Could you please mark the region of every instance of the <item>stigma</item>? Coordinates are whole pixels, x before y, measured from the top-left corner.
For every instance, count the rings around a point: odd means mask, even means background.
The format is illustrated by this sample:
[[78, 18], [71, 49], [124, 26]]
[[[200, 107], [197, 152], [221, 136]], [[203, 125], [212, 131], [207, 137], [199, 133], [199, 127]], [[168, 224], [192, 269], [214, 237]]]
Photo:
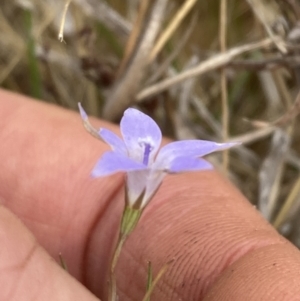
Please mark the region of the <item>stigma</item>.
[[147, 166], [148, 166], [149, 161], [150, 153], [152, 149], [151, 145], [148, 143], [144, 143], [144, 149], [143, 164]]

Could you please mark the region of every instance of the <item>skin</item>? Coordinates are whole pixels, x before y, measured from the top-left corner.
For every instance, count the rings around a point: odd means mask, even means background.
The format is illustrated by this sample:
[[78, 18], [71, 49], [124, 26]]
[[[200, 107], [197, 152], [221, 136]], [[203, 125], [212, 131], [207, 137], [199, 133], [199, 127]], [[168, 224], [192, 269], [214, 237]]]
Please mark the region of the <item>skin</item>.
[[[109, 147], [85, 133], [79, 114], [8, 92], [0, 91], [0, 236], [0, 300], [79, 301], [107, 300], [107, 271], [117, 233], [124, 197], [123, 186], [124, 176], [119, 174], [104, 178], [90, 179], [89, 174], [96, 161]], [[147, 263], [151, 259], [155, 275], [167, 261], [173, 260], [154, 291], [152, 300], [203, 300], [207, 301], [262, 300], [300, 300], [300, 252], [274, 230], [231, 184], [215, 171], [169, 175], [145, 211], [137, 228], [126, 242], [117, 267], [117, 278], [120, 300], [142, 300], [145, 290]], [[103, 121], [91, 119], [92, 123], [118, 132], [118, 128]], [[68, 265], [69, 275], [57, 263], [60, 252]]]

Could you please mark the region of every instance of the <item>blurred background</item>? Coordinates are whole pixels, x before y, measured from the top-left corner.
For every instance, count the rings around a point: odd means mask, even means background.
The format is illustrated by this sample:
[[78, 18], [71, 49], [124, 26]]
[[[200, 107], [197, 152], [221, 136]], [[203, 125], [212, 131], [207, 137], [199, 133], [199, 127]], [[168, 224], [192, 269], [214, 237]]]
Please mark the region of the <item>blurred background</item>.
[[89, 114], [117, 122], [127, 107], [135, 106], [151, 116], [157, 121], [165, 135], [173, 139], [203, 139], [219, 141], [242, 141], [242, 145], [229, 151], [210, 158], [218, 170], [228, 177], [277, 229], [300, 248], [300, 140], [298, 114], [300, 110], [300, 98], [298, 94], [300, 85], [300, 3], [296, 0], [209, 0], [102, 0], [2, 0], [0, 6], [0, 87], [75, 110], [80, 101]]

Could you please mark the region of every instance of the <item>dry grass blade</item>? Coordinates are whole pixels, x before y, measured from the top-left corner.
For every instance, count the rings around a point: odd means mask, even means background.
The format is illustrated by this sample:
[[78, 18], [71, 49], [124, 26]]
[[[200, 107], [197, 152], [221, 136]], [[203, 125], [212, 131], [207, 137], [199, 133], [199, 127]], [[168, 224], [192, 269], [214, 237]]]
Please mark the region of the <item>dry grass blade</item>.
[[287, 112], [275, 121], [271, 124], [273, 125], [278, 126], [283, 126], [291, 122], [295, 118], [299, 115], [300, 111], [300, 92], [298, 92], [296, 99], [294, 102], [294, 103], [287, 111]]
[[149, 5], [149, 0], [141, 0], [139, 8], [138, 16], [137, 17], [134, 25], [126, 46], [124, 55], [118, 71], [118, 75], [122, 74], [123, 70], [127, 63], [135, 47], [138, 40], [138, 37], [141, 31], [143, 22]]
[[154, 289], [158, 282], [165, 273], [170, 265], [173, 261], [174, 260], [171, 260], [162, 267], [158, 274], [155, 278], [151, 284], [151, 287], [150, 287], [142, 300], [143, 301], [148, 301]]
[[93, 0], [74, 0], [72, 1], [81, 7], [85, 14], [85, 15], [104, 23], [106, 26], [124, 41], [126, 40], [129, 34], [132, 29], [132, 25], [119, 14], [114, 10], [107, 4], [101, 1]]
[[[275, 1], [263, 0], [247, 0], [252, 9], [260, 21], [263, 25], [270, 38], [273, 39], [274, 43], [282, 53], [287, 53], [287, 50], [282, 39], [281, 40], [277, 40], [273, 31], [273, 27], [276, 25], [279, 26], [279, 22], [284, 19], [280, 12], [279, 4]], [[283, 36], [285, 30], [283, 27], [283, 23], [282, 26], [279, 30]]]
[[[190, 78], [182, 83], [178, 92], [176, 90], [177, 95], [179, 91], [178, 111], [174, 113], [174, 119], [175, 135], [176, 139], [197, 139], [197, 138], [191, 129], [190, 115], [189, 108], [192, 93], [194, 92], [194, 89], [196, 78]], [[185, 67], [186, 70], [198, 63], [199, 59], [197, 56], [192, 56]]]
[[282, 72], [284, 71], [279, 69], [274, 72], [274, 79], [277, 86], [278, 91], [281, 97], [281, 101], [282, 105], [288, 109], [292, 106], [293, 102], [293, 98], [291, 97], [290, 88], [289, 88], [287, 83], [286, 72]]
[[148, 23], [145, 25], [145, 29], [140, 38], [140, 42], [135, 52], [134, 57], [130, 60], [130, 64], [125, 71], [121, 79], [117, 82], [108, 99], [103, 114], [104, 118], [113, 121], [119, 118], [127, 107], [134, 101], [137, 90], [140, 88], [140, 84], [144, 76], [149, 63], [148, 58], [163, 21], [168, 0], [156, 0], [151, 9]]
[[261, 169], [259, 173], [259, 183], [260, 189], [258, 206], [260, 210], [266, 219], [270, 220], [274, 211], [278, 194], [283, 167], [285, 161], [286, 155], [288, 151], [290, 142], [290, 137], [288, 133], [278, 128], [274, 133], [269, 154], [263, 163]]
[[[148, 292], [150, 290], [152, 285], [153, 279], [153, 273], [152, 264], [150, 260], [148, 263], [147, 283], [147, 286], [146, 287]], [[150, 301], [150, 295], [147, 300], [146, 298], [146, 301]]]
[[75, 73], [80, 76], [81, 72], [78, 62], [74, 60], [74, 58], [63, 54], [57, 51], [53, 50], [49, 51], [40, 45], [36, 45], [35, 53], [36, 53], [37, 58], [43, 60], [48, 63], [51, 63], [51, 65], [58, 65], [63, 66], [70, 72]]
[[[277, 201], [280, 194], [281, 180], [283, 176], [283, 171], [287, 156], [289, 150], [293, 132], [294, 125], [293, 123], [285, 130], [278, 129], [275, 131], [272, 142], [270, 154], [263, 164], [259, 174], [261, 191], [259, 203], [262, 213], [270, 220], [273, 216], [274, 211], [278, 206]], [[279, 70], [273, 73], [273, 77], [282, 103], [287, 107], [291, 107], [292, 101], [282, 72]], [[265, 211], [262, 209], [265, 208]]]
[[271, 70], [279, 68], [282, 66], [291, 67], [299, 67], [300, 65], [300, 59], [297, 55], [293, 57], [275, 57], [262, 59], [252, 60], [251, 59], [247, 60], [236, 60], [228, 64], [228, 67], [231, 67], [237, 70], [242, 69], [250, 71], [259, 71], [265, 69], [269, 69]]
[[172, 35], [175, 31], [180, 25], [185, 16], [188, 14], [193, 7], [197, 0], [186, 0], [175, 15], [168, 26], [160, 36], [158, 40], [150, 54], [149, 58], [150, 62], [152, 62]]
[[197, 139], [197, 137], [190, 127], [189, 124], [186, 119], [185, 119], [176, 111], [175, 110], [173, 118], [174, 122], [173, 121], [174, 126], [174, 130], [176, 139], [181, 140], [192, 139], [190, 140]]
[[[137, 14], [138, 8], [141, 2], [140, 0], [126, 0], [127, 7], [126, 8], [126, 17], [130, 22], [134, 23], [137, 17]], [[126, 1], [121, 1], [124, 2]]]
[[65, 4], [62, 16], [61, 23], [58, 35], [58, 39], [60, 42], [64, 42], [64, 28], [66, 17], [66, 13], [67, 15], [68, 8], [72, 0], [67, 0]]
[[276, 84], [274, 73], [275, 72], [266, 71], [262, 71], [261, 73], [260, 71], [258, 76], [261, 84], [262, 91], [264, 92], [266, 101], [267, 101], [267, 107], [270, 114], [274, 114], [281, 106], [282, 100], [280, 96], [279, 90]]
[[64, 259], [61, 252], [60, 254], [59, 252], [59, 261], [61, 266], [64, 270], [68, 272], [68, 267], [65, 260]]
[[298, 177], [298, 178], [294, 184], [294, 185], [286, 199], [282, 207], [274, 220], [273, 225], [276, 229], [279, 229], [288, 218], [290, 214], [291, 210], [294, 206], [296, 201], [299, 194], [300, 188], [300, 177]]
[[[223, 141], [229, 140], [228, 139], [229, 116], [228, 99], [228, 90], [227, 85], [226, 70], [223, 68], [221, 71], [221, 91], [222, 113], [222, 137]], [[226, 51], [226, 43], [227, 21], [227, 0], [221, 0], [220, 5], [220, 17], [219, 28], [220, 48], [222, 54]], [[223, 169], [225, 173], [227, 173], [229, 162], [229, 150], [225, 150], [222, 154], [223, 158]]]
[[231, 137], [231, 139], [227, 142], [240, 142], [245, 145], [246, 144], [250, 144], [267, 137], [273, 133], [275, 131], [276, 127], [269, 126], [271, 127], [268, 127], [252, 131], [245, 134], [233, 137]]
[[[180, 87], [179, 94], [179, 104], [178, 104], [179, 112], [185, 120], [190, 118], [189, 114], [189, 110], [188, 110], [191, 98], [191, 96], [193, 92], [196, 79], [197, 78], [190, 78], [182, 83]], [[187, 70], [191, 68], [196, 65], [199, 61], [199, 60], [198, 56], [194, 55], [188, 61], [185, 67], [184, 66], [184, 70]], [[177, 90], [176, 93], [177, 95]]]
[[221, 132], [222, 132], [222, 128], [218, 121], [213, 117], [211, 113], [207, 108], [203, 102], [200, 98], [194, 95], [191, 98], [191, 103], [193, 107], [198, 114], [207, 124], [214, 132], [214, 134], [218, 137], [219, 137]]
[[201, 63], [195, 67], [170, 78], [164, 80], [158, 83], [146, 88], [139, 93], [136, 98], [137, 101], [141, 101], [149, 97], [157, 94], [189, 78], [200, 75], [213, 70], [224, 66], [237, 56], [250, 51], [261, 48], [269, 46], [274, 42], [269, 38], [262, 41], [248, 44], [233, 48], [228, 50], [224, 53], [221, 53], [214, 56]]
[[290, 150], [287, 155], [287, 163], [288, 163], [292, 166], [300, 171], [300, 159], [297, 154], [296, 154], [294, 150]]
[[[0, 77], [0, 84], [5, 80], [20, 61], [21, 60], [26, 48], [23, 39], [15, 32], [11, 26], [7, 21], [2, 12], [2, 10], [0, 10], [0, 21], [1, 19], [0, 28], [0, 32], [5, 32], [6, 34], [5, 40], [0, 41], [1, 48], [5, 49], [9, 47], [11, 44], [14, 51], [14, 55], [12, 58], [8, 59], [8, 63], [5, 64], [7, 65], [1, 66]], [[5, 41], [7, 44], [3, 44]], [[7, 53], [8, 57], [9, 53]]]
[[270, 97], [272, 101], [275, 98], [280, 98], [279, 91], [278, 93], [277, 88], [279, 88], [283, 98], [285, 99], [285, 103], [288, 108], [286, 112], [280, 117], [274, 121], [273, 122], [269, 122], [258, 120], [251, 120], [245, 119], [246, 121], [250, 123], [255, 127], [261, 128], [264, 127], [270, 126], [283, 127], [290, 123], [294, 121], [295, 118], [299, 115], [300, 111], [300, 91], [299, 91], [293, 104], [291, 104], [290, 97], [284, 83], [279, 84], [277, 80], [282, 81], [282, 76], [278, 75], [278, 73], [276, 77], [276, 73], [275, 72], [276, 83], [273, 84], [273, 89], [269, 89], [273, 97]]
[[[166, 9], [154, 16], [162, 15], [162, 24], [155, 38], [143, 54], [139, 52], [147, 29], [156, 0], [43, 0], [2, 1], [0, 7], [0, 83], [3, 88], [25, 94], [75, 110], [78, 102], [84, 101], [88, 113], [100, 117], [110, 92], [114, 92], [118, 85], [127, 82], [127, 74], [137, 83], [129, 94], [119, 93], [121, 99], [125, 96], [138, 107], [157, 121], [163, 132], [171, 138], [206, 139], [220, 142], [229, 141], [241, 141], [242, 145], [231, 150], [228, 174], [255, 206], [258, 202], [258, 172], [264, 169], [267, 177], [261, 186], [267, 190], [266, 202], [274, 202], [274, 209], [266, 208], [276, 227], [293, 242], [300, 246], [300, 199], [298, 178], [300, 174], [300, 136], [297, 130], [300, 124], [300, 96], [295, 93], [299, 91], [300, 79], [300, 28], [299, 24], [300, 4], [299, 0], [251, 0], [233, 3], [225, 0], [214, 1], [208, 5], [207, 1], [181, 0], [168, 1]], [[288, 149], [286, 155], [282, 149], [275, 150], [274, 140], [280, 130], [287, 132], [282, 138], [285, 145], [277, 145]], [[282, 162], [271, 162], [273, 170], [261, 166], [265, 157], [267, 161], [271, 157]], [[99, 139], [96, 129], [89, 123], [84, 123], [89, 132]], [[211, 158], [222, 172], [222, 155]], [[61, 36], [69, 45], [60, 44], [56, 37], [61, 28]], [[196, 53], [199, 59], [187, 68], [187, 64]], [[285, 55], [278, 49], [278, 45], [289, 50]], [[249, 41], [261, 41], [265, 35], [269, 40], [253, 44]], [[60, 21], [68, 6], [65, 23]], [[251, 124], [243, 123], [243, 117], [250, 119]], [[149, 60], [151, 52], [155, 61], [150, 65]], [[231, 118], [225, 122], [228, 108]], [[226, 29], [226, 12], [230, 20]], [[227, 88], [225, 84], [225, 68], [227, 77]], [[291, 139], [291, 148], [286, 147]]]
[[153, 83], [161, 77], [168, 68], [174, 59], [175, 59], [186, 44], [194, 28], [197, 20], [197, 14], [195, 13], [191, 19], [190, 23], [187, 29], [184, 33], [184, 34], [175, 46], [174, 50], [172, 52], [161, 65], [157, 67], [154, 74], [147, 80], [147, 84], [149, 85]]
[[1, 71], [0, 76], [0, 84], [7, 78], [16, 66], [17, 66], [20, 61], [22, 57], [22, 53], [13, 58], [9, 63], [4, 70]]

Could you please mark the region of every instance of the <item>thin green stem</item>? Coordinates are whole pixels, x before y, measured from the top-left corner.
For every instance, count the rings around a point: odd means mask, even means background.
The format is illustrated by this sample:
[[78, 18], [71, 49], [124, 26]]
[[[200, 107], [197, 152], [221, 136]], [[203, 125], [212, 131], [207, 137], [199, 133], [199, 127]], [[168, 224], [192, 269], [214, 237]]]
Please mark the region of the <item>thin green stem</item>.
[[111, 264], [110, 273], [109, 295], [109, 300], [112, 301], [117, 301], [116, 281], [115, 276], [115, 268], [117, 264], [123, 245], [126, 240], [128, 236], [127, 235], [124, 235], [120, 236], [116, 247], [114, 252]]
[[42, 97], [42, 86], [41, 75], [40, 73], [38, 60], [35, 53], [35, 46], [36, 48], [35, 38], [32, 32], [33, 28], [33, 19], [32, 12], [29, 10], [24, 10], [25, 24], [27, 32], [27, 51], [28, 59], [29, 75], [30, 89], [30, 93], [34, 98], [41, 99]]
[[118, 243], [116, 247], [112, 261], [111, 268], [111, 272], [113, 273], [115, 269], [116, 265], [118, 261], [118, 259], [120, 255], [123, 245], [125, 242], [128, 236], [127, 235], [123, 235], [121, 236], [120, 237]]
[[115, 270], [121, 251], [124, 244], [129, 235], [133, 231], [137, 224], [141, 216], [142, 210], [133, 208], [128, 206], [125, 206], [122, 217], [119, 237], [112, 259], [111, 263], [110, 272], [109, 297], [109, 301], [117, 301], [116, 279], [115, 278]]

